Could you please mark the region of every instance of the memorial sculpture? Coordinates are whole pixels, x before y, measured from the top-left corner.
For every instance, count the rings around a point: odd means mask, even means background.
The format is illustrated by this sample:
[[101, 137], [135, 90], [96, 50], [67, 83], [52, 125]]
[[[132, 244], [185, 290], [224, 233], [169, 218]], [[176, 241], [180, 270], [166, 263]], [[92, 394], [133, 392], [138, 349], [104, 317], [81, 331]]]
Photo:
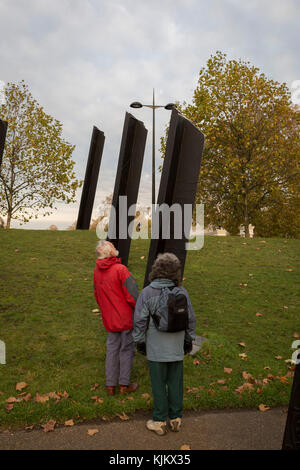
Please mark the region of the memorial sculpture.
[[105, 138], [104, 133], [94, 126], [93, 129], [89, 152], [86, 170], [81, 199], [77, 222], [76, 229], [89, 230], [91, 218], [92, 213], [99, 172], [102, 156]]
[[[126, 113], [124, 124], [120, 152], [112, 202], [112, 210], [110, 216], [107, 239], [112, 242], [118, 251], [123, 264], [127, 265], [128, 261], [131, 241], [131, 234], [130, 232], [134, 215], [128, 215], [128, 208], [135, 206], [137, 201], [144, 155], [147, 134], [147, 130], [144, 126], [143, 122], [138, 120], [129, 113]], [[120, 225], [120, 219], [122, 219], [122, 223]]]
[[[204, 144], [204, 135], [193, 123], [182, 115], [174, 108], [172, 112], [161, 178], [157, 203], [155, 210], [152, 217], [152, 232], [158, 232], [159, 236], [151, 239], [147, 265], [144, 283], [145, 287], [148, 283], [148, 276], [154, 261], [159, 253], [168, 252], [172, 252], [179, 258], [182, 268], [182, 275], [184, 269], [186, 254], [186, 244], [188, 240], [186, 225], [184, 222], [184, 205], [194, 205]], [[174, 214], [170, 212], [169, 227], [170, 236], [167, 238], [162, 237], [162, 216], [159, 208], [165, 203], [170, 209], [173, 204], [179, 205], [181, 209], [181, 220], [175, 221]], [[181, 238], [176, 238], [175, 233], [175, 228], [182, 233]], [[164, 217], [164, 224], [168, 223]], [[175, 223], [180, 226], [175, 227]]]
[[7, 129], [7, 122], [0, 119], [0, 169], [2, 164], [2, 159], [4, 151], [6, 137]]
[[300, 349], [298, 349], [295, 354], [297, 357], [295, 370], [289, 405], [287, 418], [284, 435], [283, 441], [282, 450], [300, 450]]

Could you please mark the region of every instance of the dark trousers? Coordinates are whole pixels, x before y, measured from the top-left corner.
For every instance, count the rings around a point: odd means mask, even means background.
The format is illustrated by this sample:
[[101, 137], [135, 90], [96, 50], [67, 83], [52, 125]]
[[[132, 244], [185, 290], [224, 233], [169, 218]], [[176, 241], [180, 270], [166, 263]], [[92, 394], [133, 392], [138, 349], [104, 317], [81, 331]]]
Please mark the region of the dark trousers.
[[178, 417], [182, 417], [183, 399], [183, 361], [169, 362], [162, 362], [148, 361], [154, 402], [153, 421], [166, 421], [167, 417], [174, 419]]

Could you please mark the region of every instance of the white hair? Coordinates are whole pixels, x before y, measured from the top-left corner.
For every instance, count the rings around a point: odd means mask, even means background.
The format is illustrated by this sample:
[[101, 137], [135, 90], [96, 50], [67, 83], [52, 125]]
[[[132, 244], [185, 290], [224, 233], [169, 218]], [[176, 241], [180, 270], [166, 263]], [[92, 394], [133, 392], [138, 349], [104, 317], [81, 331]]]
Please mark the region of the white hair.
[[97, 245], [96, 248], [96, 254], [98, 258], [99, 259], [103, 259], [109, 257], [117, 257], [119, 253], [115, 248], [113, 244], [105, 240], [100, 240]]

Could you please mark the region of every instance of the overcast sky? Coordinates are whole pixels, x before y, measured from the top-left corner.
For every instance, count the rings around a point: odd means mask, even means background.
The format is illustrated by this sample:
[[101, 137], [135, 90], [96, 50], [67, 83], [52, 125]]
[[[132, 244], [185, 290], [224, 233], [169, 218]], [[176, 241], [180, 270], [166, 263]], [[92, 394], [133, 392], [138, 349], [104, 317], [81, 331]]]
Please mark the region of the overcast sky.
[[[125, 112], [131, 112], [130, 103], [137, 100], [147, 104], [151, 103], [153, 87], [156, 93], [156, 102], [163, 105], [175, 101], [191, 100], [201, 68], [217, 50], [227, 53], [229, 58], [249, 60], [270, 78], [286, 83], [291, 88], [293, 81], [300, 79], [299, 51], [299, 32], [300, 0], [115, 0], [0, 0], [0, 80], [14, 82], [24, 79], [29, 86], [33, 95], [48, 113], [63, 122], [63, 137], [77, 147], [74, 153], [77, 176], [83, 179], [93, 124], [104, 131], [106, 137], [94, 209], [94, 216], [100, 203], [113, 189]], [[151, 138], [152, 118], [151, 109], [141, 108], [132, 113], [142, 120], [149, 131], [140, 190], [140, 203], [151, 203]], [[28, 223], [25, 228], [45, 228], [54, 223], [63, 230], [77, 218], [81, 190], [76, 205], [62, 206], [52, 216]], [[159, 164], [159, 140], [170, 117], [169, 111], [160, 108], [156, 113], [157, 168]]]

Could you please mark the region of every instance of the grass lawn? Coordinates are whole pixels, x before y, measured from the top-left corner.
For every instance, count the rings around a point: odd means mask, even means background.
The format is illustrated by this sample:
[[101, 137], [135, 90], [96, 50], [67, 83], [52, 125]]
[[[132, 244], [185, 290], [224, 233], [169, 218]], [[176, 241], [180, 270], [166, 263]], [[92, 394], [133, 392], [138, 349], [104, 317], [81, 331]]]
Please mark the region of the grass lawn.
[[[91, 311], [97, 307], [93, 294], [93, 270], [95, 263], [94, 251], [97, 239], [95, 232], [75, 231], [0, 230], [1, 269], [0, 274], [0, 339], [7, 344], [6, 365], [0, 365], [0, 428], [46, 423], [50, 418], [62, 423], [71, 418], [76, 422], [101, 416], [105, 418], [132, 413], [137, 409], [152, 410], [152, 399], [146, 359], [142, 356], [136, 355], [132, 379], [140, 384], [138, 391], [130, 396], [106, 397], [104, 368], [106, 334], [99, 316]], [[288, 404], [292, 380], [292, 365], [286, 361], [292, 357], [292, 343], [300, 332], [299, 323], [299, 263], [300, 241], [280, 239], [245, 239], [237, 237], [207, 237], [202, 250], [188, 253], [184, 284], [189, 292], [197, 317], [197, 334], [206, 336], [208, 340], [204, 348], [193, 357], [189, 356], [184, 359], [185, 381], [184, 409], [213, 409], [231, 407], [256, 407], [261, 404], [271, 407]], [[145, 271], [148, 248], [148, 241], [133, 241], [129, 266], [141, 289]], [[15, 385], [23, 381], [28, 385], [18, 392]], [[7, 401], [10, 397], [27, 398], [19, 402]], [[51, 397], [42, 397], [50, 392], [57, 392]]]

